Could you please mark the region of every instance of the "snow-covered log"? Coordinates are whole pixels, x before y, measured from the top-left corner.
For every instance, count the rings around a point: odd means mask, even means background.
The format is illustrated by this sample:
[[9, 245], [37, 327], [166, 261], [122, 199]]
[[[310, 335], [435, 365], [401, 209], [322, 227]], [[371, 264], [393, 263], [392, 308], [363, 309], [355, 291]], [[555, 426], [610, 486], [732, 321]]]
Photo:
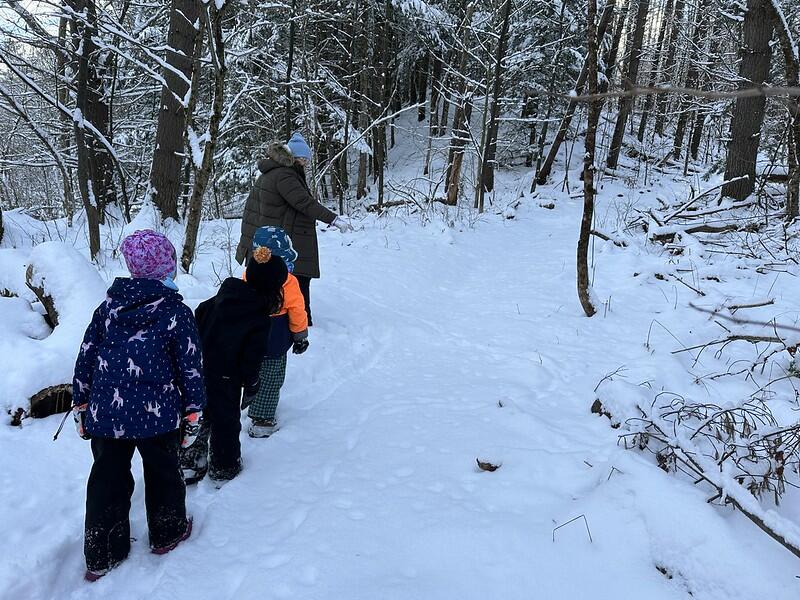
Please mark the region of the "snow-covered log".
[[[104, 299], [106, 286], [94, 267], [75, 248], [60, 242], [47, 242], [34, 247], [28, 259], [27, 270], [24, 264], [17, 266], [21, 273], [3, 275], [4, 279], [19, 280], [24, 271], [27, 284], [48, 312], [52, 325], [46, 324], [42, 316], [26, 297], [1, 298], [4, 304], [0, 313], [0, 328], [5, 333], [0, 338], [0, 354], [12, 358], [12, 366], [0, 381], [0, 408], [11, 414], [33, 414], [43, 416], [64, 408], [63, 397], [67, 392], [71, 379], [74, 362], [85, 329], [95, 307]], [[42, 406], [34, 410], [34, 400], [44, 402]], [[3, 264], [12, 267], [17, 263]]]

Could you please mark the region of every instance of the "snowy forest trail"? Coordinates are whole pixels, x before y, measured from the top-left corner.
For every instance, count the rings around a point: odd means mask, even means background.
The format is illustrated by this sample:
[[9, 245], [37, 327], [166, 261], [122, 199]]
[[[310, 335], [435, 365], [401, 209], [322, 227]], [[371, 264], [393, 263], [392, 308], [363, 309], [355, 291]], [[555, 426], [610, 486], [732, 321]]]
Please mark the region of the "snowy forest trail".
[[[20, 517], [0, 542], [5, 564], [0, 572], [2, 599], [98, 598], [135, 599], [459, 599], [688, 599], [791, 598], [797, 590], [794, 565], [786, 552], [769, 540], [739, 534], [752, 526], [737, 515], [705, 504], [703, 492], [659, 471], [651, 459], [621, 449], [608, 422], [589, 413], [596, 382], [619, 366], [648, 359], [642, 347], [662, 292], [617, 280], [598, 267], [605, 289], [614, 287], [614, 310], [587, 320], [576, 301], [574, 263], [579, 204], [571, 201], [555, 211], [524, 209], [513, 222], [492, 217], [463, 232], [417, 227], [370, 228], [347, 236], [322, 232], [323, 278], [311, 285], [315, 320], [308, 354], [290, 359], [279, 415], [281, 430], [269, 440], [252, 440], [242, 433], [244, 472], [218, 491], [206, 480], [188, 491], [188, 506], [196, 521], [193, 537], [165, 558], [148, 554], [140, 467], [134, 464], [137, 485], [131, 514], [134, 542], [129, 560], [96, 584], [83, 583], [82, 524], [85, 481], [91, 461], [88, 446], [69, 431], [52, 444], [56, 417], [0, 432], [1, 441], [38, 460], [12, 465], [0, 472], [0, 501]], [[502, 465], [495, 473], [478, 470], [477, 458]], [[553, 532], [555, 527], [584, 514], [592, 541], [582, 519]], [[602, 258], [607, 266], [617, 258], [613, 250]]]

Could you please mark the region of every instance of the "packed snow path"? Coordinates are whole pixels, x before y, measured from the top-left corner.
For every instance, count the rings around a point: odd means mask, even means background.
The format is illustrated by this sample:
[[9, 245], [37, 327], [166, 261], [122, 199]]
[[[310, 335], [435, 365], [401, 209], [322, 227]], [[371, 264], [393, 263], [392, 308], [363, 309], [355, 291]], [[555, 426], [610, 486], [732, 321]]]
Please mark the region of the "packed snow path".
[[[89, 447], [68, 428], [57, 443], [49, 441], [59, 419], [30, 422], [22, 429], [1, 429], [0, 499], [6, 516], [0, 543], [0, 596], [5, 599], [99, 598], [132, 599], [453, 599], [708, 599], [797, 598], [800, 568], [786, 552], [733, 512], [706, 505], [704, 492], [658, 470], [650, 458], [620, 449], [606, 420], [589, 414], [594, 387], [606, 373], [647, 356], [642, 347], [656, 306], [672, 309], [659, 290], [642, 287], [613, 247], [598, 260], [597, 289], [601, 301], [613, 294], [612, 311], [585, 319], [576, 300], [574, 262], [579, 206], [575, 202], [551, 211], [528, 207], [513, 222], [491, 217], [462, 232], [420, 226], [373, 228], [347, 236], [322, 233], [323, 279], [311, 286], [315, 319], [309, 353], [291, 358], [279, 415], [281, 430], [267, 441], [242, 437], [245, 469], [237, 479], [217, 491], [206, 481], [188, 491], [188, 505], [196, 523], [193, 537], [165, 558], [148, 554], [140, 465], [134, 464], [137, 484], [132, 513], [133, 548], [129, 560], [95, 585], [83, 583], [82, 530], [84, 487], [91, 460]], [[477, 470], [478, 457], [503, 465], [492, 473]], [[587, 517], [592, 543], [582, 519], [556, 531], [552, 529], [580, 515]]]

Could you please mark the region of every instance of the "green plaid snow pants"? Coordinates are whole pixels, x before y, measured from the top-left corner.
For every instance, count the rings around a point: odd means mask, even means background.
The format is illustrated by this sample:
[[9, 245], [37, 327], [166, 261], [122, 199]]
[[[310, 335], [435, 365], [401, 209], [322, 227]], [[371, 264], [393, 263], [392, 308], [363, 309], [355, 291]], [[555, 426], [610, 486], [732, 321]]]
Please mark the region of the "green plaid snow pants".
[[260, 370], [260, 383], [258, 392], [248, 410], [248, 416], [255, 420], [267, 420], [274, 421], [280, 395], [280, 391], [285, 379], [287, 359], [286, 354], [276, 358], [268, 357], [263, 360]]

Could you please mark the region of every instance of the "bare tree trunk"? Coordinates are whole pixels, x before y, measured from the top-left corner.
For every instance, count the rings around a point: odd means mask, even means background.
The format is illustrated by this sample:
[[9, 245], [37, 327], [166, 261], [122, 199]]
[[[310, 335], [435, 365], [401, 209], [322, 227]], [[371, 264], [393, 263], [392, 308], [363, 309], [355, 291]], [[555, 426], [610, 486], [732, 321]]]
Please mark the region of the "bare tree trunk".
[[[385, 0], [383, 12], [376, 10], [376, 25], [378, 41], [376, 45], [375, 57], [377, 85], [375, 93], [377, 108], [375, 112], [376, 117], [384, 117], [389, 108], [390, 98], [389, 92], [390, 76], [389, 63], [390, 59], [391, 37], [390, 25], [391, 13], [391, 0]], [[377, 203], [379, 207], [383, 206], [385, 189], [385, 171], [387, 155], [386, 127], [383, 122], [374, 128], [373, 135], [374, 180], [377, 184]]]
[[74, 128], [76, 143], [78, 184], [86, 216], [90, 254], [93, 260], [98, 256], [100, 249], [100, 237], [99, 226], [101, 222], [100, 215], [102, 208], [104, 177], [100, 174], [96, 151], [96, 142], [93, 137], [85, 134], [84, 119], [97, 127], [89, 118], [92, 91], [90, 87], [97, 84], [97, 77], [92, 64], [96, 57], [97, 47], [94, 41], [96, 14], [95, 7], [92, 1], [77, 0], [69, 6], [77, 13], [83, 15], [83, 19], [73, 18], [72, 23], [73, 36], [75, 40], [74, 46], [79, 49], [77, 54], [76, 101], [76, 110], [82, 117], [74, 120]]
[[[537, 133], [536, 120], [538, 113], [538, 108], [539, 104], [536, 97], [531, 95], [525, 98], [521, 117], [524, 121], [530, 119], [528, 138], [528, 145], [525, 156], [525, 166], [529, 168], [533, 166], [534, 159], [534, 155], [536, 151], [536, 143]], [[540, 155], [536, 157], [541, 158]]]
[[695, 117], [695, 121], [693, 125], [692, 135], [690, 141], [690, 155], [692, 159], [697, 159], [702, 138], [703, 130], [708, 113], [707, 109], [701, 107], [697, 111]]
[[442, 62], [436, 54], [431, 54], [431, 79], [430, 106], [429, 110], [430, 118], [430, 131], [434, 132], [438, 131], [438, 111], [439, 99], [441, 95]]
[[624, 4], [620, 9], [609, 48], [605, 58], [605, 66], [604, 79], [599, 85], [599, 92], [604, 93], [608, 90], [609, 84], [613, 79], [615, 70], [617, 67], [617, 59], [622, 37], [629, 14], [630, 0], [625, 0]]
[[787, 220], [795, 220], [800, 214], [800, 103], [795, 103], [795, 110], [792, 116], [790, 116], [790, 124], [788, 144], [788, 168], [786, 214]]
[[[208, 3], [207, 8], [207, 16], [205, 20], [209, 29], [209, 45], [213, 58], [214, 80], [214, 94], [208, 128], [208, 138], [203, 150], [202, 163], [195, 173], [193, 190], [187, 219], [185, 240], [181, 260], [183, 271], [188, 272], [195, 256], [198, 232], [202, 216], [203, 199], [211, 176], [215, 148], [219, 135], [219, 129], [223, 114], [225, 79], [227, 73], [224, 40], [222, 29], [222, 20], [225, 9], [230, 4], [224, 4], [220, 11], [214, 3]], [[203, 47], [199, 42], [196, 47]]]
[[416, 71], [416, 97], [414, 101], [420, 104], [418, 111], [418, 121], [421, 122], [425, 120], [426, 114], [425, 102], [427, 97], [428, 79], [428, 74], [430, 58], [430, 54], [426, 52], [422, 58], [417, 62]]
[[296, 9], [297, 0], [292, 0], [289, 27], [288, 52], [285, 91], [285, 113], [284, 136], [287, 140], [292, 136], [293, 130], [293, 126], [291, 92], [291, 81], [295, 51]]
[[[597, 312], [592, 300], [591, 284], [589, 279], [588, 260], [589, 239], [591, 232], [594, 208], [594, 163], [596, 147], [597, 128], [600, 117], [601, 105], [599, 101], [589, 102], [589, 111], [585, 147], [583, 174], [584, 186], [584, 204], [577, 249], [577, 290], [580, 303], [587, 317], [591, 317]], [[598, 60], [598, 38], [596, 24], [596, 0], [587, 0], [588, 7], [587, 24], [587, 63], [589, 90], [590, 95], [598, 94]]]
[[[57, 79], [56, 84], [57, 88], [56, 95], [58, 101], [66, 107], [69, 102], [69, 89], [65, 82], [66, 78], [67, 54], [67, 18], [62, 16], [59, 20], [58, 39], [58, 50], [55, 54]], [[62, 184], [64, 196], [64, 207], [68, 225], [72, 227], [74, 215], [74, 194], [72, 182], [72, 173], [68, 166], [64, 165], [62, 173], [63, 180]], [[58, 137], [58, 151], [65, 156], [69, 154], [70, 148], [70, 139], [71, 123], [69, 117], [60, 110], [58, 114], [61, 127]]]
[[482, 153], [483, 157], [478, 186], [478, 210], [481, 214], [484, 209], [484, 193], [494, 191], [494, 165], [496, 157], [498, 131], [499, 127], [500, 97], [503, 87], [503, 61], [506, 51], [511, 9], [511, 0], [505, 0], [502, 10], [502, 20], [495, 60], [494, 82], [488, 127], [484, 149]]
[[[731, 182], [722, 187], [722, 195], [740, 200], [746, 199], [755, 190], [756, 178], [756, 163], [765, 111], [766, 98], [762, 96], [748, 98], [737, 98], [731, 122], [726, 161], [725, 180]], [[771, 0], [748, 0], [743, 24], [744, 42], [741, 52], [742, 56], [739, 72], [740, 84], [739, 89], [762, 86], [769, 76], [772, 53], [770, 43], [774, 29], [772, 17]], [[748, 175], [747, 179], [742, 179], [742, 175]]]
[[[632, 44], [628, 66], [624, 81], [624, 89], [631, 89], [636, 86], [637, 82], [643, 42], [649, 7], [649, 0], [639, 0]], [[621, 99], [620, 108], [607, 159], [608, 168], [613, 169], [617, 168], [627, 124], [635, 99], [630, 96], [626, 96]]]
[[[561, 58], [564, 47], [565, 35], [564, 36], [565, 24], [565, 16], [566, 6], [563, 2], [560, 9], [558, 25], [558, 42], [553, 59], [553, 68], [549, 82], [549, 89], [555, 89], [556, 79], [558, 73], [561, 66]], [[538, 144], [535, 151], [536, 155], [536, 173], [540, 171], [546, 141], [549, 129], [549, 123], [552, 115], [554, 104], [554, 99], [551, 95], [547, 100], [547, 108], [544, 118], [544, 122], [540, 131]], [[536, 135], [535, 121], [531, 126], [529, 140], [529, 144], [533, 145]], [[537, 183], [537, 178], [534, 176], [531, 183], [530, 192], [534, 193]], [[532, 156], [529, 162], [526, 158], [526, 166], [533, 166], [533, 160]], [[526, 104], [526, 109], [530, 105], [532, 98], [529, 98]], [[536, 101], [536, 113], [538, 113], [540, 103]], [[531, 117], [533, 114], [533, 107], [531, 107]]]
[[[661, 22], [655, 53], [653, 59], [648, 85], [651, 87], [655, 85], [659, 78], [659, 68], [663, 46], [669, 20], [673, 10], [673, 0], [668, 0], [663, 12], [664, 16]], [[645, 97], [645, 102], [640, 121], [637, 139], [641, 142], [643, 141], [647, 126], [655, 99], [654, 95], [649, 95]]]
[[[578, 103], [570, 100], [564, 116], [561, 121], [555, 138], [549, 149], [548, 154], [535, 178], [535, 182], [542, 185], [546, 182], [552, 170], [553, 165], [561, 145], [566, 138]], [[597, 40], [603, 39], [614, 14], [615, 0], [608, 0], [603, 11], [597, 30]], [[578, 95], [582, 94], [588, 75], [588, 57], [587, 57], [575, 85], [575, 90]]]
[[[359, 20], [361, 24], [357, 38], [357, 49], [359, 60], [357, 64], [358, 81], [357, 94], [360, 99], [356, 104], [353, 117], [361, 136], [368, 126], [369, 108], [371, 104], [367, 99], [370, 98], [369, 73], [371, 66], [369, 53], [370, 37], [367, 30], [371, 20], [367, 14], [370, 10], [371, 3], [367, 3], [367, 9], [361, 12]], [[356, 199], [363, 199], [367, 194], [367, 173], [369, 154], [363, 151], [359, 153], [359, 166], [357, 176]], [[366, 144], [367, 140], [363, 139], [361, 144]]]
[[[664, 65], [657, 80], [657, 84], [673, 80], [673, 73], [675, 69], [678, 40], [683, 22], [683, 16], [685, 5], [685, 0], [675, 0], [675, 6], [671, 21], [672, 25], [670, 33], [669, 44], [667, 54]], [[658, 96], [656, 104], [656, 113], [655, 130], [657, 134], [663, 135], [668, 101], [668, 95], [664, 94]]]
[[150, 189], [154, 203], [160, 211], [162, 218], [179, 219], [178, 204], [181, 187], [186, 111], [193, 91], [191, 85], [195, 40], [198, 33], [194, 23], [199, 23], [201, 0], [171, 0], [168, 38], [167, 63], [172, 67], [164, 69], [163, 74], [166, 85], [162, 86], [155, 147], [150, 178]]
[[460, 30], [460, 36], [462, 47], [458, 70], [455, 74], [457, 81], [457, 90], [456, 95], [458, 103], [454, 113], [446, 179], [446, 203], [455, 206], [457, 203], [460, 184], [461, 168], [463, 161], [464, 149], [469, 137], [469, 120], [468, 111], [470, 111], [467, 87], [467, 76], [466, 69], [469, 55], [468, 40], [468, 35], [471, 18], [475, 8], [475, 3], [470, 3], [465, 6], [463, 19]]
[[423, 174], [428, 175], [430, 171], [433, 137], [438, 136], [439, 122], [439, 113], [438, 108], [439, 100], [442, 95], [442, 60], [432, 52], [431, 57], [431, 86], [429, 116], [429, 130], [426, 155]]
[[[687, 60], [688, 64], [685, 87], [692, 88], [697, 87], [700, 77], [699, 64], [701, 60], [699, 54], [705, 38], [710, 17], [707, 13], [710, 5], [710, 0], [702, 0], [697, 9], [695, 20], [696, 22]], [[685, 97], [681, 97], [679, 102], [678, 117], [673, 145], [672, 157], [679, 159], [682, 155], [682, 150], [686, 129], [691, 114], [690, 103], [694, 101]]]
[[[800, 216], [800, 98], [791, 98], [786, 100], [786, 104], [789, 114], [789, 129], [787, 155], [788, 176], [787, 183], [786, 219], [791, 221]], [[774, 5], [770, 5], [771, 18], [779, 40], [785, 63], [787, 87], [800, 87], [800, 44], [793, 45], [795, 38], [787, 28], [788, 24], [781, 16]]]

